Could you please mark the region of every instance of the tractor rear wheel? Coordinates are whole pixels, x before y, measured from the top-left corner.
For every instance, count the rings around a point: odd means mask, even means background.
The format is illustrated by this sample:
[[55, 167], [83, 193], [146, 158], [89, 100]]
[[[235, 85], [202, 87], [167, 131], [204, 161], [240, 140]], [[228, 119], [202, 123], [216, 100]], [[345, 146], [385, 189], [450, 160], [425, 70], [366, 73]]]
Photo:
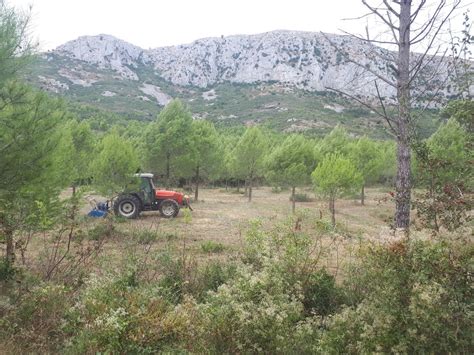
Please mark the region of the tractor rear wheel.
[[176, 217], [179, 212], [179, 206], [177, 202], [173, 200], [169, 199], [163, 201], [160, 205], [159, 210], [161, 215], [166, 218], [171, 218]]
[[140, 208], [141, 204], [139, 199], [135, 196], [131, 195], [122, 195], [117, 198], [114, 204], [114, 211], [116, 215], [129, 219], [133, 219], [137, 218], [140, 213]]

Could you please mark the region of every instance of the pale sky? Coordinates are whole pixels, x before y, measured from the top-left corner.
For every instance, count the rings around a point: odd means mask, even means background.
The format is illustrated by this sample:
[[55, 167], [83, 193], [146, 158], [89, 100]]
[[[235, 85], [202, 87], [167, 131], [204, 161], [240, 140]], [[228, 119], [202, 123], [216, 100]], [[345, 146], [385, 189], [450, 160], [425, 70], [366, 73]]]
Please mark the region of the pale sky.
[[[342, 19], [355, 17], [368, 13], [359, 0], [200, 0], [136, 0], [132, 1], [118, 0], [7, 0], [8, 4], [24, 10], [32, 4], [32, 35], [39, 41], [41, 50], [45, 51], [83, 35], [109, 34], [146, 49], [170, 45], [185, 44], [204, 37], [215, 37], [239, 34], [253, 34], [276, 30], [291, 30], [338, 33], [340, 28], [354, 32], [363, 33], [367, 20], [343, 21]], [[468, 6], [472, 8], [472, 1], [468, 1]], [[474, 11], [471, 10], [471, 17], [474, 17]], [[455, 22], [461, 22], [458, 16]], [[377, 24], [369, 23], [372, 27]]]

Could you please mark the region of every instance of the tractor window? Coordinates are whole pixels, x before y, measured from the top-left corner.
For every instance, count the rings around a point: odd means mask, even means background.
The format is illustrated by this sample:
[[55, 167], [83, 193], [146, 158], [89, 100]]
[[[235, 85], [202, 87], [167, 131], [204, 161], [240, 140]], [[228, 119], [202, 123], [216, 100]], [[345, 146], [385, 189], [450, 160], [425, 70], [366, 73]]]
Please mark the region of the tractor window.
[[151, 179], [142, 179], [141, 184], [141, 190], [145, 192], [147, 194], [151, 192], [152, 188], [152, 184]]

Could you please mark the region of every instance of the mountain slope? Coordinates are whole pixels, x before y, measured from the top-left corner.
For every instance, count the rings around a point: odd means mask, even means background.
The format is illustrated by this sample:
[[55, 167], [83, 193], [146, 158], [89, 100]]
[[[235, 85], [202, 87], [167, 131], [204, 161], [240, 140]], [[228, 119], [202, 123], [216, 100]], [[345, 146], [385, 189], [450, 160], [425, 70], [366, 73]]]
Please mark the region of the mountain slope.
[[[326, 130], [338, 123], [344, 123], [355, 133], [359, 133], [357, 127], [361, 124], [370, 131], [383, 136], [384, 124], [371, 113], [356, 106], [351, 102], [327, 93], [327, 88], [343, 89], [354, 94], [370, 98], [375, 96], [374, 76], [346, 59], [334, 46], [342, 47], [351, 58], [384, 75], [390, 75], [391, 69], [377, 58], [381, 54], [388, 56], [393, 55], [385, 50], [345, 36], [305, 32], [276, 31], [257, 35], [200, 39], [190, 44], [146, 50], [107, 35], [81, 37], [42, 55], [29, 79], [44, 89], [63, 95], [74, 101], [95, 106], [136, 119], [149, 120], [172, 98], [179, 97], [186, 101], [195, 117], [210, 119], [222, 125], [262, 123], [285, 130]], [[392, 87], [379, 83], [380, 93], [389, 100], [396, 94]], [[440, 75], [431, 79], [431, 83], [444, 82], [446, 77]], [[434, 89], [421, 84], [414, 86], [428, 93]], [[449, 95], [448, 88], [442, 94]]]

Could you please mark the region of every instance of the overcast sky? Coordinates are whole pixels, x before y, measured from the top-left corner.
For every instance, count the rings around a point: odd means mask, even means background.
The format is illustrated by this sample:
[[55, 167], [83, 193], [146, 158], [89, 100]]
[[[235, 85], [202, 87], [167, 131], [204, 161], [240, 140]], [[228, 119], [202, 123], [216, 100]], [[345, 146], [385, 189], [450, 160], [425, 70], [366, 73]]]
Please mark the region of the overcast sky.
[[[341, 19], [360, 16], [367, 12], [359, 0], [136, 0], [131, 1], [119, 0], [6, 0], [9, 4], [24, 10], [32, 4], [32, 35], [39, 40], [41, 50], [52, 49], [63, 43], [83, 35], [109, 34], [146, 49], [163, 46], [189, 43], [199, 38], [224, 36], [238, 34], [255, 34], [279, 29], [307, 31], [320, 31], [338, 33], [340, 28], [354, 32], [363, 32], [367, 20], [345, 21]], [[470, 17], [474, 16], [472, 9]]]

